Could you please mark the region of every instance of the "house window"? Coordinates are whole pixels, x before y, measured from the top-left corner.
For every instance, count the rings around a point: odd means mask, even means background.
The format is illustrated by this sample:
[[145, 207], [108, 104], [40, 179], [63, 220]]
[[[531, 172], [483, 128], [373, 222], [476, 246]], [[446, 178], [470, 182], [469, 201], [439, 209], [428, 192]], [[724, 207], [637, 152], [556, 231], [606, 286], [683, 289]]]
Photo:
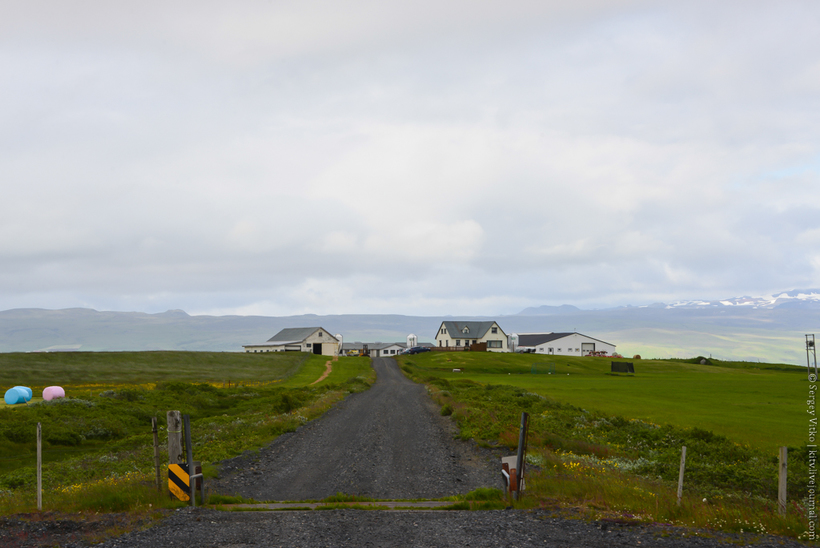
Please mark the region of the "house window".
[[477, 342], [478, 341], [474, 340], [473, 339], [472, 344], [477, 344]]
[[459, 347], [461, 346], [461, 340], [456, 340], [456, 346]]
[[439, 342], [439, 347], [443, 346], [442, 345], [442, 340], [437, 341]]
[[442, 327], [441, 332], [441, 334], [446, 334], [446, 328]]
[[323, 336], [323, 332], [321, 331], [319, 331], [318, 336], [321, 337]]
[[487, 341], [487, 347], [490, 348], [502, 348], [502, 341], [498, 340], [489, 340], [491, 341]]
[[306, 347], [309, 348], [313, 347], [312, 346], [312, 344], [310, 343], [306, 343]]
[[491, 330], [492, 334], [497, 334], [498, 330], [498, 328], [496, 327], [492, 327]]
[[466, 334], [469, 333], [469, 328], [466, 326], [465, 326], [462, 331], [462, 333]]

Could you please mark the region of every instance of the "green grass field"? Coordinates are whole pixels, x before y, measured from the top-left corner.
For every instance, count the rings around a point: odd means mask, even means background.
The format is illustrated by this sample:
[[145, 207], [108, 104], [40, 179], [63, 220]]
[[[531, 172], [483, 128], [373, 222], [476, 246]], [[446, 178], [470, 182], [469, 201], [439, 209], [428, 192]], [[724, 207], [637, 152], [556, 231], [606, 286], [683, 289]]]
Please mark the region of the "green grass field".
[[[425, 383], [432, 398], [459, 427], [459, 437], [490, 447], [503, 447], [512, 455], [518, 444], [518, 426], [522, 410], [529, 414], [527, 463], [537, 466], [528, 473], [526, 499], [534, 506], [569, 508], [583, 512], [591, 519], [609, 518], [630, 519], [741, 532], [771, 532], [806, 539], [807, 486], [809, 456], [806, 371], [792, 366], [735, 362], [700, 365], [698, 360], [616, 360], [634, 362], [635, 374], [611, 374], [611, 359], [475, 352], [433, 352], [398, 358], [402, 369], [411, 379]], [[786, 517], [777, 512], [777, 446], [788, 446], [788, 510]], [[676, 494], [682, 446], [688, 448], [683, 498], [679, 505]]]
[[[451, 380], [469, 379], [484, 384], [503, 384], [515, 386], [563, 402], [591, 410], [658, 423], [709, 430], [772, 454], [782, 445], [801, 445], [807, 441], [808, 427], [806, 409], [808, 386], [804, 369], [786, 365], [719, 362], [714, 365], [701, 365], [674, 361], [621, 359], [634, 363], [636, 375], [610, 374], [610, 358], [583, 358], [521, 354], [449, 352], [431, 352], [400, 359], [411, 363], [426, 374]], [[555, 374], [546, 374], [550, 363], [554, 364]], [[453, 373], [452, 368], [460, 368], [463, 373]], [[533, 363], [539, 373], [531, 374]]]
[[20, 385], [42, 387], [52, 385], [132, 384], [136, 385], [171, 381], [224, 383], [230, 382], [266, 382], [284, 379], [291, 376], [299, 370], [303, 364], [324, 363], [328, 358], [299, 352], [257, 354], [247, 353], [154, 351], [150, 352], [71, 352], [49, 353], [0, 353], [0, 387]]
[[[45, 385], [60, 385], [66, 390], [66, 399], [0, 406], [0, 513], [28, 510], [32, 503], [37, 423], [42, 423], [44, 474], [50, 503], [65, 509], [77, 508], [86, 493], [101, 491], [91, 507], [109, 511], [117, 508], [103, 501], [104, 497], [123, 492], [121, 481], [128, 476], [129, 489], [149, 491], [152, 474], [151, 417], [159, 417], [161, 461], [167, 463], [165, 413], [173, 408], [191, 416], [195, 458], [214, 468], [219, 461], [259, 447], [315, 418], [349, 393], [366, 390], [376, 377], [369, 359], [339, 357], [327, 379], [312, 385], [324, 372], [330, 357], [301, 353], [275, 353], [263, 354], [192, 352], [126, 352], [110, 353], [0, 354], [0, 390], [16, 385], [30, 386], [37, 396]], [[132, 509], [136, 501], [125, 504]]]

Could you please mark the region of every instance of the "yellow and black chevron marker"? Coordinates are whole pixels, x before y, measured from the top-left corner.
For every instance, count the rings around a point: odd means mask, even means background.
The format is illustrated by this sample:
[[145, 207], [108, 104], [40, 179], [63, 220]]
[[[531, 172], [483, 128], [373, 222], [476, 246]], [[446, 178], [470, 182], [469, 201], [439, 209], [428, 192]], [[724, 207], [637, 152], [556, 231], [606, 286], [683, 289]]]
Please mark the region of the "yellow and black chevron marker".
[[168, 480], [169, 490], [181, 501], [190, 501], [190, 480], [187, 462], [180, 464], [170, 464], [168, 470]]

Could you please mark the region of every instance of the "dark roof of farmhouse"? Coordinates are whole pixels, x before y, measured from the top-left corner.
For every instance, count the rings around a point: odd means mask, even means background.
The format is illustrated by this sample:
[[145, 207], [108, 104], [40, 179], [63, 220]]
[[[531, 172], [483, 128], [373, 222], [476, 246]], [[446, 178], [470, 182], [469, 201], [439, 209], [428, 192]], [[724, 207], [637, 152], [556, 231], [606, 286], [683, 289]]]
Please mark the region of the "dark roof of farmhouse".
[[[451, 338], [455, 339], [460, 338], [468, 338], [475, 339], [482, 338], [489, 330], [493, 326], [498, 324], [493, 321], [445, 321], [441, 323], [447, 331], [447, 335]], [[499, 327], [499, 331], [503, 334], [503, 330]], [[465, 333], [465, 327], [467, 331]]]

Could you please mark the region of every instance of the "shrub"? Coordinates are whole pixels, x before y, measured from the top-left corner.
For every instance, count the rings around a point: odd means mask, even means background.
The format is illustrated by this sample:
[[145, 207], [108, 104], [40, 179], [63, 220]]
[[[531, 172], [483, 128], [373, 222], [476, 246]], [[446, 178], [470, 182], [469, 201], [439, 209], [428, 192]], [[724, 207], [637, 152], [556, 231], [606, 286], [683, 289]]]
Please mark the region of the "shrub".
[[53, 445], [72, 446], [76, 446], [82, 444], [83, 438], [80, 434], [64, 429], [49, 429], [45, 437], [45, 441]]

